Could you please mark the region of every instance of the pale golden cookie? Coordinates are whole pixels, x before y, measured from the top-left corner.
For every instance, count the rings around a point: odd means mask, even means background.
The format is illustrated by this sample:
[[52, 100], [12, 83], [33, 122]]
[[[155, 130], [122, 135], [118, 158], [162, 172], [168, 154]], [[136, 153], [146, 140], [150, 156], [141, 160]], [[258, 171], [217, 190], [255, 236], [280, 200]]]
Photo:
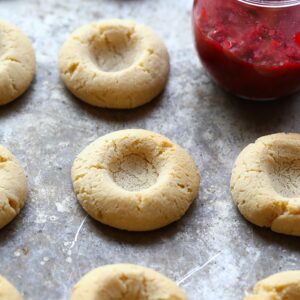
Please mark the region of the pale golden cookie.
[[27, 90], [33, 79], [35, 74], [35, 55], [31, 43], [25, 34], [15, 26], [4, 21], [0, 21], [0, 105], [6, 104], [14, 100], [21, 95]]
[[300, 271], [287, 271], [289, 272], [284, 272], [273, 275], [259, 282], [255, 285], [253, 294], [246, 296], [244, 300], [300, 300]]
[[125, 109], [133, 108], [144, 104], [150, 101], [158, 95], [164, 88], [166, 84], [169, 72], [169, 57], [168, 52], [163, 42], [153, 30], [146, 26], [138, 24], [132, 21], [115, 19], [87, 25], [76, 30], [66, 41], [61, 49], [59, 57], [59, 64], [61, 77], [68, 88], [73, 94], [82, 100], [92, 105], [106, 108]]
[[270, 227], [273, 231], [286, 234], [300, 236], [300, 134], [290, 134], [280, 133], [259, 138], [255, 143], [247, 146], [240, 154], [236, 161], [232, 172], [231, 185], [232, 196], [240, 211], [246, 219], [255, 224], [262, 227]]
[[0, 276], [0, 300], [22, 300], [22, 296], [20, 294], [11, 283], [8, 282], [4, 277]]
[[95, 269], [88, 273], [74, 286], [72, 295], [70, 300], [111, 300], [115, 299], [130, 300], [186, 300], [187, 298], [183, 292], [173, 281], [151, 269], [135, 265], [125, 264], [117, 264], [115, 265], [108, 265]]
[[27, 188], [26, 177], [24, 173], [23, 169], [19, 163], [16, 159], [7, 149], [0, 145], [0, 229], [6, 225], [13, 220], [23, 207], [26, 199], [27, 192]]
[[197, 195], [199, 187], [199, 175], [194, 161], [186, 151], [165, 137], [150, 131], [138, 129], [131, 129], [114, 132], [99, 138], [84, 149], [77, 157], [72, 168], [72, 177], [74, 189], [78, 199], [87, 213], [100, 222], [118, 228], [133, 231], [144, 231], [156, 229], [167, 225], [181, 218]]

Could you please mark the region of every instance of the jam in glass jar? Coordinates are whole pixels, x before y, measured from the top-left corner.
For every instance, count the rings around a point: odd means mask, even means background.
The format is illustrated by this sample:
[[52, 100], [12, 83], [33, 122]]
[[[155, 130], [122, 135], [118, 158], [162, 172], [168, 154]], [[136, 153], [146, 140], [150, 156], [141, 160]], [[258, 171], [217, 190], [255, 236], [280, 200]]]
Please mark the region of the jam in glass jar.
[[300, 89], [300, 0], [194, 0], [193, 23], [197, 50], [203, 65], [214, 80], [223, 88], [233, 94], [243, 98], [258, 100], [269, 100], [279, 98], [293, 93]]

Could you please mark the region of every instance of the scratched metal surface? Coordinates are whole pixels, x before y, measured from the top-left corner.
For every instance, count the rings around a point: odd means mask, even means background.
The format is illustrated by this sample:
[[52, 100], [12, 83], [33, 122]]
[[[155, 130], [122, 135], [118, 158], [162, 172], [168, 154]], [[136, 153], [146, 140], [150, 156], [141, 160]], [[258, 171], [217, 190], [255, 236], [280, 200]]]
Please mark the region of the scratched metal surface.
[[[0, 142], [13, 151], [26, 169], [30, 192], [26, 206], [19, 217], [0, 232], [0, 273], [8, 278], [23, 293], [26, 299], [68, 299], [73, 284], [87, 271], [105, 264], [128, 262], [151, 267], [177, 281], [187, 293], [190, 300], [241, 299], [246, 291], [259, 279], [278, 271], [299, 268], [300, 245], [297, 239], [272, 233], [268, 230], [259, 229], [245, 222], [232, 204], [228, 187], [232, 163], [241, 148], [261, 135], [281, 131], [299, 131], [300, 95], [282, 101], [264, 104], [246, 102], [229, 97], [213, 85], [203, 71], [194, 51], [190, 19], [192, 0], [81, 0], [67, 1], [51, 0], [45, 1], [1, 0], [0, 5], [0, 17], [15, 23], [30, 35], [37, 54], [37, 77], [28, 93], [17, 101], [0, 109]], [[182, 220], [163, 229], [148, 233], [127, 233], [101, 225], [87, 217], [75, 199], [70, 180], [70, 168], [75, 155], [89, 143], [103, 134], [123, 128], [144, 128], [162, 133], [187, 148], [196, 160], [202, 175], [201, 194]], [[113, 111], [94, 108], [77, 101], [65, 89], [59, 78], [57, 70], [57, 54], [59, 47], [70, 32], [82, 24], [110, 17], [132, 18], [152, 26], [164, 39], [170, 51], [172, 66], [170, 79], [166, 91], [160, 98], [145, 106], [131, 111]]]

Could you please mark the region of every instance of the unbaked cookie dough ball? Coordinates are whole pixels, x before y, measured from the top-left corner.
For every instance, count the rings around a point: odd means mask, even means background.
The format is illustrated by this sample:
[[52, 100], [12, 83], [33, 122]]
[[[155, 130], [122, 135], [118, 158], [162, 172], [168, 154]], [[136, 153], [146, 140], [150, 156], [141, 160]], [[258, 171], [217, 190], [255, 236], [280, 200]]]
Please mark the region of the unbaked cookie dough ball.
[[292, 133], [289, 134], [281, 133], [260, 137], [255, 143], [249, 145], [241, 152], [236, 161], [232, 172], [231, 183], [231, 190], [232, 196], [241, 213], [246, 219], [255, 224], [262, 227], [269, 227], [276, 232], [291, 235], [300, 236], [300, 134]]
[[19, 163], [16, 159], [7, 149], [0, 145], [0, 229], [6, 225], [14, 219], [18, 215], [20, 211], [23, 207], [26, 199], [27, 191], [27, 181], [23, 169]]
[[15, 26], [4, 21], [0, 21], [0, 94], [0, 105], [6, 104], [16, 99], [26, 91], [30, 85], [35, 75], [35, 54], [30, 41], [22, 31]]
[[150, 101], [163, 91], [167, 81], [169, 72], [169, 57], [168, 52], [163, 42], [153, 30], [146, 26], [138, 24], [132, 21], [115, 19], [87, 25], [76, 30], [66, 41], [60, 50], [59, 59], [60, 74], [67, 88], [76, 96], [83, 101], [95, 106], [107, 108], [122, 109], [128, 109], [137, 107]]
[[74, 189], [79, 201], [88, 214], [98, 221], [116, 228], [132, 231], [147, 231], [163, 227], [181, 218], [187, 210], [197, 195], [199, 187], [199, 175], [194, 161], [186, 151], [163, 136], [153, 132], [139, 129], [115, 131], [98, 139], [85, 148], [76, 158], [72, 168], [72, 177]]
[[246, 296], [244, 300], [300, 300], [300, 271], [289, 271], [287, 272], [278, 273], [267, 278], [257, 283], [254, 288], [253, 294]]
[[4, 277], [0, 276], [0, 300], [22, 300], [22, 296], [20, 294], [11, 283], [8, 282]]
[[72, 295], [70, 300], [110, 300], [114, 299], [131, 300], [135, 299], [140, 300], [186, 300], [187, 298], [183, 292], [173, 281], [151, 269], [135, 265], [125, 264], [117, 264], [115, 265], [107, 265], [93, 270], [87, 274], [74, 286]]

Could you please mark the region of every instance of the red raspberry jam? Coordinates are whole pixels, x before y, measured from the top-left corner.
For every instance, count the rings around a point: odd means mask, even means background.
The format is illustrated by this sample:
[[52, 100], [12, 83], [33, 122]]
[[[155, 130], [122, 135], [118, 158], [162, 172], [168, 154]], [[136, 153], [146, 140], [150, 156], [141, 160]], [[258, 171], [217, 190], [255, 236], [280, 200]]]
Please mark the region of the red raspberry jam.
[[223, 0], [194, 0], [193, 21], [197, 49], [203, 65], [218, 84], [226, 90], [238, 96], [251, 99], [262, 100], [276, 99], [293, 93], [300, 89], [300, 0]]

